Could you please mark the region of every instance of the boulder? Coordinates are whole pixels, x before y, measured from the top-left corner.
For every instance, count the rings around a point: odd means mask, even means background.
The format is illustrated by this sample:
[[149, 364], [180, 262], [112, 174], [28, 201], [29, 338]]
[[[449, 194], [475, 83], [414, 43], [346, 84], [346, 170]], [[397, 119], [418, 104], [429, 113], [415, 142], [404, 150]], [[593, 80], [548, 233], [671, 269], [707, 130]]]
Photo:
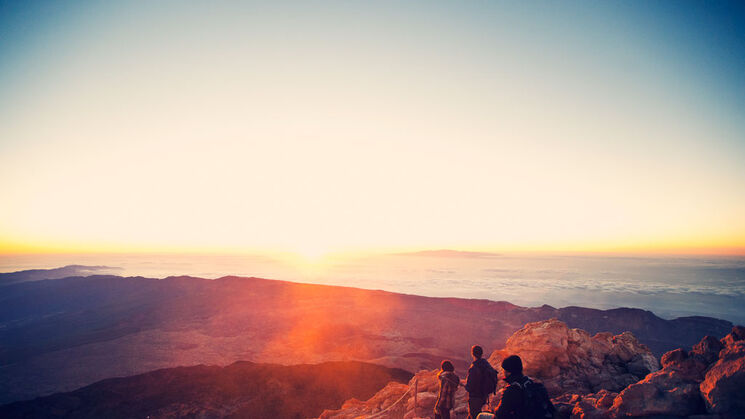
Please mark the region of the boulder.
[[721, 351], [719, 360], [709, 369], [699, 387], [709, 413], [717, 413], [726, 416], [732, 416], [736, 413], [742, 415], [745, 410], [745, 340], [727, 340], [727, 346]]
[[729, 346], [733, 344], [738, 341], [745, 340], [745, 327], [741, 326], [734, 326], [731, 332], [723, 338], [722, 338], [721, 342], [723, 346]]
[[690, 381], [700, 382], [703, 378], [704, 371], [708, 368], [709, 364], [694, 353], [690, 353], [680, 348], [664, 354], [661, 360], [661, 364], [664, 370], [669, 371], [676, 371], [676, 376]]
[[[361, 401], [354, 399], [345, 402], [341, 409], [335, 410], [325, 410], [318, 419], [353, 419], [363, 417], [383, 418], [396, 417], [401, 417], [405, 419], [428, 418], [434, 417], [434, 408], [439, 390], [439, 381], [437, 377], [438, 370], [424, 370], [417, 373], [406, 385], [395, 383], [391, 383], [377, 393], [367, 401]], [[463, 418], [467, 416], [466, 393], [463, 387], [459, 387], [455, 396], [455, 406], [451, 413], [451, 418]], [[416, 391], [416, 399], [413, 397]]]
[[495, 351], [489, 358], [490, 363], [499, 371], [501, 367], [501, 361], [509, 355], [516, 354], [522, 358], [526, 374], [544, 383], [550, 395], [557, 396], [564, 393], [581, 394], [590, 394], [602, 390], [619, 391], [628, 385], [636, 382], [648, 374], [659, 369], [657, 360], [648, 348], [637, 341], [631, 333], [625, 332], [615, 336], [609, 333], [599, 333], [593, 336], [582, 330], [569, 328], [566, 324], [556, 319], [545, 321], [528, 323], [509, 338], [504, 349]]
[[725, 347], [722, 343], [721, 340], [711, 336], [705, 336], [699, 343], [695, 345], [691, 351], [691, 354], [699, 358], [703, 361], [708, 364], [714, 363], [718, 360], [720, 351]]
[[615, 399], [609, 413], [614, 417], [625, 416], [648, 416], [659, 415], [686, 416], [705, 413], [706, 410], [698, 388], [698, 381], [694, 379], [687, 373], [682, 373], [674, 367], [670, 366], [649, 375], [644, 379], [625, 388]]
[[[609, 409], [618, 393], [602, 390], [597, 393], [584, 395], [572, 395], [571, 401], [575, 402], [569, 415], [573, 419], [606, 419], [610, 418]], [[560, 403], [560, 400], [555, 400], [555, 406]], [[561, 410], [557, 409], [562, 414]]]
[[340, 409], [336, 410], [324, 410], [318, 419], [353, 419], [359, 416], [368, 415], [381, 412], [388, 408], [405, 394], [410, 387], [406, 384], [391, 382], [373, 396], [368, 401], [362, 401], [355, 399], [346, 400]]
[[[745, 409], [745, 328], [737, 326], [721, 341], [709, 336], [704, 337], [690, 352], [680, 349], [667, 352], [661, 358], [662, 369], [649, 375], [643, 380], [629, 386], [617, 396], [609, 411], [611, 417], [630, 416], [684, 416], [717, 415], [725, 418], [741, 416]], [[581, 405], [576, 410], [583, 410]]]
[[664, 354], [661, 358], [660, 363], [663, 369], [671, 365], [679, 363], [683, 361], [688, 358], [688, 354], [686, 350], [680, 348], [668, 352]]

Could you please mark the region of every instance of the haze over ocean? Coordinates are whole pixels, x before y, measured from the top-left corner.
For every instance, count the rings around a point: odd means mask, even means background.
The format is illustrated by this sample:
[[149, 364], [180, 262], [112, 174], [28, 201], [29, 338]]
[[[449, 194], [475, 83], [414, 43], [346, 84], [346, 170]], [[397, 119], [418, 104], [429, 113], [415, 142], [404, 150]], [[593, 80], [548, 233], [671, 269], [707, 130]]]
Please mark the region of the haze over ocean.
[[745, 256], [612, 256], [537, 254], [503, 254], [436, 251], [431, 252], [338, 258], [328, 257], [315, 262], [286, 260], [267, 256], [172, 254], [149, 255], [145, 254], [34, 255], [18, 255], [0, 258], [0, 273], [37, 268], [51, 268], [71, 264], [109, 266], [94, 273], [161, 278], [169, 276], [188, 275], [210, 279], [230, 275], [249, 276], [292, 281], [347, 286], [429, 296], [475, 298], [506, 301], [523, 306], [551, 305], [555, 307], [576, 306], [599, 308], [633, 307], [649, 310], [664, 318], [697, 315], [716, 317], [741, 324], [745, 323]]
[[0, 2], [0, 253], [223, 252], [277, 251], [307, 254], [450, 248], [488, 251], [745, 254], [745, 125], [741, 114], [745, 104], [745, 9], [742, 2], [411, 2], [136, 2], [78, 2]]
[[[120, 267], [110, 273], [154, 277], [185, 274], [210, 278], [239, 275], [369, 288], [433, 296], [485, 298], [529, 305], [646, 308], [662, 316], [707, 315], [745, 323], [745, 140], [745, 3], [737, 1], [338, 2], [270, 2], [0, 1], [0, 271], [82, 264]], [[404, 256], [391, 253], [453, 248], [487, 253], [428, 253]]]

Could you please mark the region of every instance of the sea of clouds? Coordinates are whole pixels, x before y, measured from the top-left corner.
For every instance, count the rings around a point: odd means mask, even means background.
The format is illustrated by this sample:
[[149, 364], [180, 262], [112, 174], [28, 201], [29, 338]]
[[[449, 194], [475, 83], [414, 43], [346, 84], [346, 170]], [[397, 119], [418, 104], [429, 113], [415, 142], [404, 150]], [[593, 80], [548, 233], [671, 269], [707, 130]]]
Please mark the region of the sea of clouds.
[[[272, 257], [244, 255], [104, 255], [27, 255], [0, 260], [0, 272], [37, 268], [49, 268], [73, 264], [98, 266], [96, 273], [161, 278], [174, 275], [188, 275], [206, 278], [216, 278], [228, 275], [252, 276], [301, 282], [348, 286], [438, 297], [479, 298], [509, 302], [525, 306], [551, 305], [555, 307], [578, 306], [597, 308], [635, 307], [649, 310], [664, 318], [700, 315], [721, 318], [745, 325], [745, 257], [621, 257], [574, 255], [530, 255], [453, 252], [421, 252], [405, 254], [391, 254], [352, 258], [329, 259], [317, 264], [292, 263]], [[81, 275], [90, 275], [92, 271], [81, 266]]]

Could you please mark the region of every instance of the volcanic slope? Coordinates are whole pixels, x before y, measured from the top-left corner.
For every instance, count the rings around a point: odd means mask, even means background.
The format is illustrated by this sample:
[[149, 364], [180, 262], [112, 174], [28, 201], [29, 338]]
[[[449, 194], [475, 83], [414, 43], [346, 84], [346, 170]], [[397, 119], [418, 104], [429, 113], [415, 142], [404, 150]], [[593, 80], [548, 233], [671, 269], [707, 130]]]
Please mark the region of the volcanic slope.
[[0, 406], [0, 417], [9, 418], [146, 418], [198, 417], [205, 418], [305, 418], [319, 415], [325, 408], [338, 407], [348, 398], [368, 398], [389, 382], [406, 382], [413, 376], [409, 372], [358, 362], [332, 362], [314, 365], [301, 365], [287, 366], [246, 362], [238, 362], [225, 367], [199, 365], [158, 370], [130, 377], [107, 379], [68, 393], [60, 393], [32, 400]]
[[451, 298], [433, 298], [343, 287], [303, 284], [254, 278], [226, 277], [214, 280], [186, 277], [151, 279], [139, 277], [89, 276], [19, 283], [4, 286], [0, 295], [0, 404], [75, 389], [106, 378], [134, 375], [163, 368], [204, 364], [227, 365], [240, 360], [287, 365], [342, 360], [359, 360], [414, 371], [437, 366], [443, 358], [452, 359], [460, 369], [466, 367], [469, 346], [478, 342], [488, 351], [504, 346], [507, 337], [527, 323], [554, 317], [591, 333], [631, 331], [657, 355], [674, 348], [693, 346], [702, 335], [723, 336], [733, 327], [728, 321], [699, 317], [664, 320], [647, 311], [635, 309], [598, 310], [575, 307], [558, 309], [547, 306], [527, 309], [505, 302]]

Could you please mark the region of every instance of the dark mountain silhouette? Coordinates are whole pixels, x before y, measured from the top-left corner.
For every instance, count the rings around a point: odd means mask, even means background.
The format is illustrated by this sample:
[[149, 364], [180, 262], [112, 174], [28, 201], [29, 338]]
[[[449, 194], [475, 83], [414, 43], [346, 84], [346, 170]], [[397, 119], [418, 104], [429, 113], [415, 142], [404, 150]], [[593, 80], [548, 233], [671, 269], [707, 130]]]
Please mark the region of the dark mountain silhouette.
[[468, 347], [477, 342], [488, 351], [503, 346], [510, 335], [528, 322], [556, 318], [591, 333], [631, 331], [658, 356], [670, 349], [693, 346], [702, 335], [723, 336], [733, 327], [728, 321], [699, 317], [664, 320], [647, 311], [635, 309], [598, 310], [573, 307], [558, 309], [547, 306], [526, 309], [506, 302], [452, 298], [433, 298], [353, 288], [303, 284], [254, 278], [227, 277], [211, 280], [189, 277], [171, 277], [159, 280], [139, 277], [91, 276], [19, 283], [5, 286], [0, 294], [0, 404], [78, 388], [106, 378], [132, 375], [163, 368], [203, 364], [227, 365], [239, 360], [291, 364], [346, 360], [365, 361], [412, 371], [436, 367], [443, 358], [451, 358], [461, 370], [468, 364]]
[[26, 270], [14, 272], [0, 273], [0, 286], [21, 282], [35, 281], [49, 279], [56, 279], [74, 276], [81, 276], [106, 273], [112, 273], [121, 270], [121, 268], [102, 266], [70, 265], [64, 267], [49, 269], [40, 269]]
[[18, 402], [0, 406], [0, 418], [135, 418], [184, 417], [217, 418], [304, 418], [318, 416], [324, 409], [338, 408], [349, 398], [368, 398], [391, 381], [406, 383], [414, 374], [398, 369], [391, 369], [372, 364], [357, 362], [331, 362], [314, 365], [297, 365], [291, 366], [237, 362], [225, 367], [201, 365], [158, 370], [130, 377], [107, 379], [68, 393], [60, 393], [24, 402]]

